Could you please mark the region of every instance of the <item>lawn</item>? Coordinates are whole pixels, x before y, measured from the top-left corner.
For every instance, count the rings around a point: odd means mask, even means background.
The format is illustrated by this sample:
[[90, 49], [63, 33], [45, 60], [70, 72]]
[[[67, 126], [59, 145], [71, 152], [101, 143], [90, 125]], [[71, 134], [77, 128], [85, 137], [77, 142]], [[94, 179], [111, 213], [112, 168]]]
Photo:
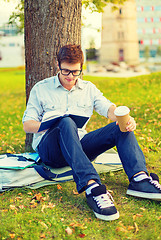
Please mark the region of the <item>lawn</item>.
[[[49, 186], [36, 190], [31, 190], [24, 188], [18, 189], [0, 194], [0, 239], [32, 240], [49, 239], [93, 239], [97, 240], [106, 239], [115, 240], [119, 239], [146, 240], [161, 239], [161, 233], [160, 229], [161, 221], [161, 206], [160, 202], [138, 199], [126, 196], [126, 192], [128, 185], [128, 180], [123, 170], [122, 171], [101, 174], [102, 181], [110, 191], [115, 200], [115, 204], [120, 213], [120, 217], [117, 221], [107, 222], [96, 219], [92, 211], [88, 208], [84, 194], [77, 195], [75, 182], [67, 182], [60, 185]], [[99, 87], [103, 92], [105, 96], [118, 105], [127, 105], [131, 111], [131, 115], [137, 120], [137, 129], [135, 132], [137, 139], [145, 155], [149, 172], [156, 172], [161, 178], [161, 159], [160, 155], [161, 145], [160, 131], [161, 127], [161, 73], [154, 73], [147, 76], [142, 76], [130, 78], [116, 78], [98, 77], [88, 76], [83, 78], [91, 81]], [[23, 69], [0, 69], [0, 153], [17, 153], [25, 151], [25, 134], [22, 128], [22, 116], [25, 109], [25, 75]], [[108, 123], [108, 120], [95, 113], [92, 118], [87, 127], [88, 131], [101, 127]]]

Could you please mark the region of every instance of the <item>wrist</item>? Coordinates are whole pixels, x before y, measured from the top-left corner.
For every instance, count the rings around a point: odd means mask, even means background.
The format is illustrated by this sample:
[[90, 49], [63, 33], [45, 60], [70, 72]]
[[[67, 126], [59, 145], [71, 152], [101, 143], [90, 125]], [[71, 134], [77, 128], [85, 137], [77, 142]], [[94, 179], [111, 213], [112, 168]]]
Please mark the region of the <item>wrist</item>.
[[112, 104], [108, 110], [107, 116], [110, 120], [115, 121], [117, 120], [115, 115], [114, 112], [116, 108], [116, 105], [113, 104], [113, 106]]

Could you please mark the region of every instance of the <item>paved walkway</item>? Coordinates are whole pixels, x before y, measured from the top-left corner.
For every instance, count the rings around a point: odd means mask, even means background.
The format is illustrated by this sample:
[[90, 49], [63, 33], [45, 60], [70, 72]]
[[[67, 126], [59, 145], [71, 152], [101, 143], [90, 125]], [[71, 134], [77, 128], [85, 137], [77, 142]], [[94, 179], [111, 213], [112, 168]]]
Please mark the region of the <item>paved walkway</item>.
[[151, 73], [145, 70], [144, 70], [140, 72], [129, 71], [131, 70], [128, 71], [124, 71], [116, 73], [112, 72], [88, 72], [84, 71], [84, 75], [96, 76], [109, 77], [124, 78], [128, 77], [126, 78], [133, 77], [143, 75], [148, 75]]

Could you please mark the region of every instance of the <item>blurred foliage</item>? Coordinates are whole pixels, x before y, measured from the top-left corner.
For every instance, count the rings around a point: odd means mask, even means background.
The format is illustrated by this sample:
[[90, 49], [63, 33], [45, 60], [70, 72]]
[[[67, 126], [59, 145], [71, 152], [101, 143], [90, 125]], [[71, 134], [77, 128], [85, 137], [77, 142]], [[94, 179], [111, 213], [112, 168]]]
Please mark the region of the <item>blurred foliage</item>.
[[16, 7], [14, 13], [13, 11], [9, 19], [9, 24], [13, 24], [13, 22], [16, 26], [18, 30], [18, 32], [21, 32], [22, 33], [24, 29], [24, 0], [20, 0], [20, 1]]
[[[123, 4], [123, 3], [128, 0], [82, 0], [82, 4], [84, 4], [85, 8], [89, 8], [92, 12], [103, 12], [103, 8], [109, 3], [115, 4], [112, 6], [113, 10], [117, 9], [117, 5]], [[19, 31], [19, 32], [23, 32], [24, 28], [24, 0], [19, 0], [19, 2], [15, 9], [15, 10], [11, 15], [9, 19], [9, 23], [11, 24], [15, 23], [17, 27]], [[7, 0], [9, 1], [11, 0]]]
[[103, 8], [109, 3], [110, 3], [114, 4], [113, 8], [114, 10], [117, 9], [117, 5], [121, 5], [122, 4], [126, 1], [128, 0], [82, 0], [82, 5], [83, 3], [86, 9], [88, 7], [91, 11], [102, 12], [103, 12]]

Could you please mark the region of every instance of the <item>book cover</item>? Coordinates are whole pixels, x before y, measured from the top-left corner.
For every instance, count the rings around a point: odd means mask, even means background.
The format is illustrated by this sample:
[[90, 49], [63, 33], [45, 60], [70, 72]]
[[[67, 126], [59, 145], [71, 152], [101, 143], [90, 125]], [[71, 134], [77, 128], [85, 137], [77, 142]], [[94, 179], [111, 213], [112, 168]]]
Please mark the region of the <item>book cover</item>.
[[50, 112], [46, 112], [48, 113], [45, 113], [43, 118], [39, 129], [38, 132], [41, 132], [42, 131], [50, 128], [55, 124], [62, 118], [66, 117], [70, 117], [76, 124], [78, 128], [82, 128], [87, 121], [88, 121], [89, 117], [76, 115], [74, 114], [64, 114], [53, 112], [55, 113]]

